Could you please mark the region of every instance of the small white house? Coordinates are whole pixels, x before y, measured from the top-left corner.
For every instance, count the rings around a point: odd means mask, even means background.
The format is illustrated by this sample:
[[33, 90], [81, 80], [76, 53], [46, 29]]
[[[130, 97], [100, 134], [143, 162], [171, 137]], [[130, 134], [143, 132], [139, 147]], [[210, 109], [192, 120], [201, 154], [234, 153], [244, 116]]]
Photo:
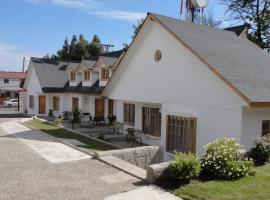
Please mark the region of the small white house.
[[89, 114], [94, 117], [105, 118], [110, 114], [112, 114], [112, 101], [99, 97], [102, 91], [106, 85], [111, 75], [111, 71], [114, 67], [114, 65], [117, 61], [117, 57], [102, 56], [94, 60], [87, 60], [67, 62], [62, 62], [39, 58], [31, 58], [28, 69], [27, 77], [24, 86], [26, 90], [26, 110], [28, 114], [37, 115], [48, 115], [50, 110], [55, 113], [59, 113], [61, 114], [67, 111], [70, 112], [78, 109], [85, 114]]
[[160, 146], [163, 150], [165, 160], [171, 159], [174, 151], [193, 152], [199, 155], [203, 152], [203, 146], [217, 138], [226, 137], [236, 138], [238, 142], [248, 148], [252, 145], [253, 139], [269, 132], [270, 126], [270, 56], [242, 35], [228, 30], [220, 30], [167, 17], [149, 13], [138, 34], [123, 57], [120, 61], [102, 94], [106, 98], [114, 100], [114, 113], [118, 120], [129, 126], [143, 130], [143, 143]]

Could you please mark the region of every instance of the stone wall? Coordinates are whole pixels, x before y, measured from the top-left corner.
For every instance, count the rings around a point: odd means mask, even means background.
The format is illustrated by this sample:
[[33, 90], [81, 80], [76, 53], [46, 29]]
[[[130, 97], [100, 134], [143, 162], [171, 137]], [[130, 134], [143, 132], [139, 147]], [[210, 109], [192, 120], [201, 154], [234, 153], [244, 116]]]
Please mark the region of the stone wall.
[[138, 167], [145, 169], [150, 165], [157, 164], [155, 163], [160, 163], [160, 150], [158, 146], [143, 146], [145, 147], [131, 148], [126, 149], [114, 150], [110, 151], [102, 152], [97, 153], [97, 157], [102, 157], [111, 155], [130, 163]]

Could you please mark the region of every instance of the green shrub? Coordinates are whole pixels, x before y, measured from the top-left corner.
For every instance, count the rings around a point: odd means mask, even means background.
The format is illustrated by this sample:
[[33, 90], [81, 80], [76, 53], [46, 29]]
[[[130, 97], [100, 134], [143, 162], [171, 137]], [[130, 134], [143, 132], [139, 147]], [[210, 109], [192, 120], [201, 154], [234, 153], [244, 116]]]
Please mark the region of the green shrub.
[[255, 164], [259, 165], [264, 164], [265, 164], [265, 162], [269, 161], [270, 153], [270, 134], [267, 135], [257, 139], [254, 141], [254, 145], [250, 150], [248, 154], [248, 156], [254, 160]]
[[199, 160], [194, 154], [188, 153], [190, 154], [180, 153], [176, 153], [174, 161], [172, 161], [168, 168], [169, 175], [173, 180], [180, 181], [180, 182], [183, 181], [185, 182], [190, 180], [199, 176], [201, 169], [201, 165]]
[[202, 175], [207, 178], [227, 179], [231, 180], [240, 178], [246, 176], [248, 176], [251, 169], [253, 165], [253, 161], [246, 158], [239, 158], [239, 152], [243, 151], [240, 146], [235, 139], [222, 138], [215, 141], [209, 144], [204, 147], [206, 153], [202, 161]]

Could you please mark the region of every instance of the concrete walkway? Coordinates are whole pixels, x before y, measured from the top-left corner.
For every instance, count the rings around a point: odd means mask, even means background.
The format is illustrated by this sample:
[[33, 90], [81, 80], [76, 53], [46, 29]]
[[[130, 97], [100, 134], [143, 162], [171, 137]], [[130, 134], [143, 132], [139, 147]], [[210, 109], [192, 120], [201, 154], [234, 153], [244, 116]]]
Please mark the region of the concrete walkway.
[[[53, 143], [52, 138], [36, 137], [32, 134], [40, 134], [39, 131], [31, 130], [17, 124], [18, 119], [6, 119], [0, 118], [0, 200], [7, 200], [82, 200], [104, 200], [104, 198], [140, 187], [144, 185], [140, 180], [95, 159], [83, 159], [66, 162], [53, 163], [44, 157], [44, 152], [39, 152], [32, 145], [37, 142]], [[7, 121], [12, 122], [7, 125]]]
[[79, 151], [68, 146], [58, 142], [48, 135], [39, 132], [35, 130], [32, 130], [25, 126], [21, 124], [14, 122], [7, 122], [1, 124], [0, 127], [4, 129], [8, 134], [13, 136], [17, 138], [33, 150], [39, 154], [52, 163], [58, 163], [79, 160], [85, 159], [89, 159], [92, 158], [88, 155]]
[[133, 190], [115, 195], [105, 198], [105, 200], [181, 200], [181, 198], [177, 197], [170, 193], [156, 186], [152, 185], [143, 187]]

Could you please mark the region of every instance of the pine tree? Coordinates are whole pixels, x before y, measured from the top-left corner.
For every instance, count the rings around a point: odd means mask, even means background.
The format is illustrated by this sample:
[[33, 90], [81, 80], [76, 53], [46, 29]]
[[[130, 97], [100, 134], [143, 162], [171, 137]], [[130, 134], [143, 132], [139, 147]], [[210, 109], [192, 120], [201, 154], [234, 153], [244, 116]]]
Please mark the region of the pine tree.
[[67, 36], [64, 42], [64, 44], [61, 50], [58, 51], [57, 54], [59, 58], [59, 59], [63, 60], [67, 60], [70, 59], [69, 50], [69, 44]]
[[88, 52], [91, 56], [96, 56], [101, 54], [102, 52], [101, 42], [97, 35], [94, 35], [93, 39], [89, 45], [88, 44], [86, 48]]
[[71, 60], [78, 60], [78, 56], [76, 54], [76, 47], [78, 42], [77, 37], [78, 36], [74, 35], [73, 34], [71, 42], [69, 46], [69, 55]]

